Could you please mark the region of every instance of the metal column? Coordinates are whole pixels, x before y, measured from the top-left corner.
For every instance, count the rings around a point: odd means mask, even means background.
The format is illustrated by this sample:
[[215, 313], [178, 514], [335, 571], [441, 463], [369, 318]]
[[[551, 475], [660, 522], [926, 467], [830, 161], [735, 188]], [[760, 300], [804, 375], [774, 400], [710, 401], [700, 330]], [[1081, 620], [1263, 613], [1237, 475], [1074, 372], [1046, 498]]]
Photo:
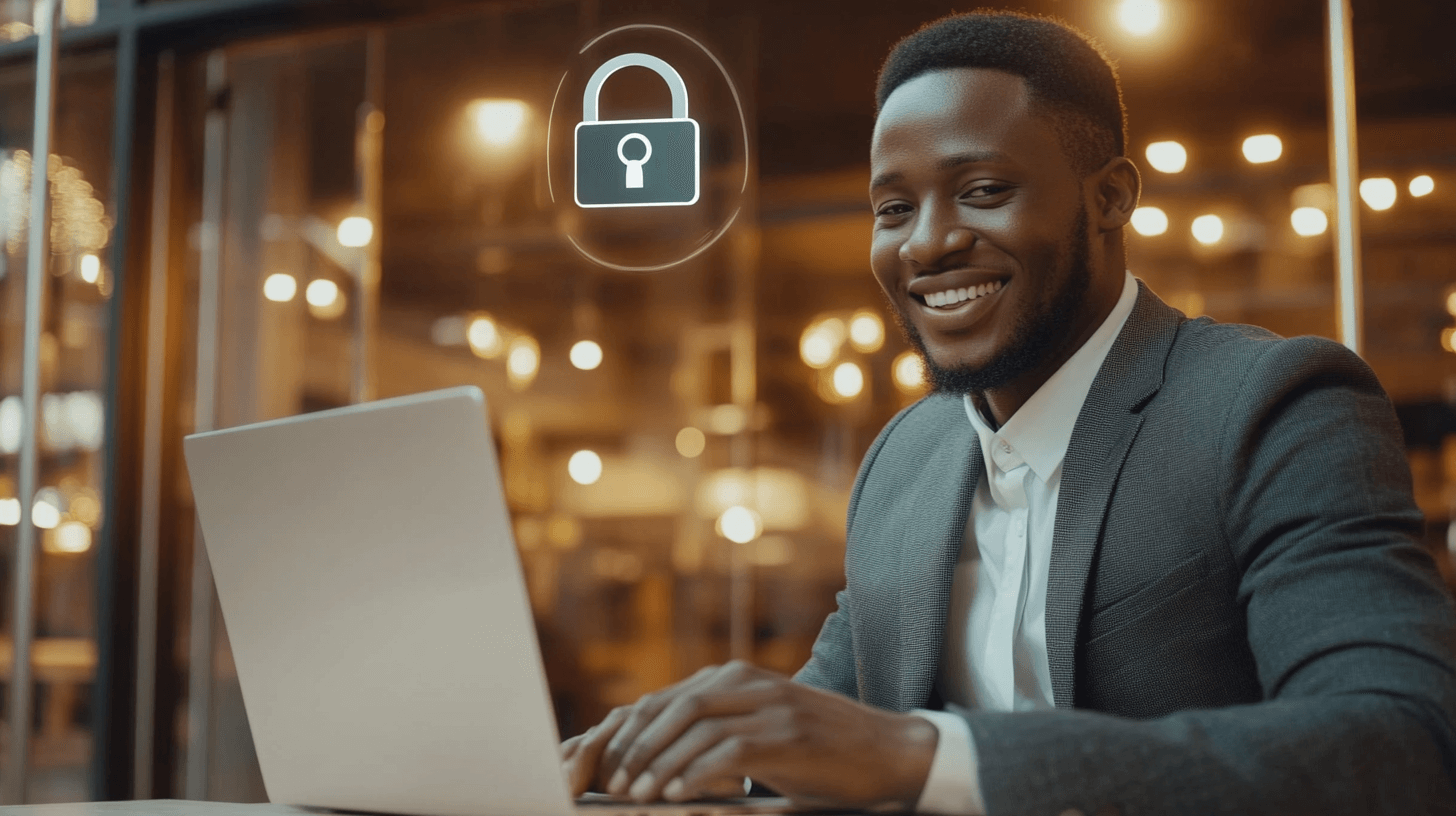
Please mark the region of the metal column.
[[159, 57], [157, 79], [149, 258], [148, 309], [146, 321], [147, 352], [145, 378], [139, 535], [136, 682], [132, 796], [139, 799], [153, 798], [152, 758], [154, 754], [160, 532], [161, 518], [163, 423], [167, 318], [170, 202], [175, 60], [170, 50]]
[[1362, 353], [1363, 331], [1359, 213], [1357, 200], [1358, 166], [1351, 14], [1349, 0], [1327, 0], [1329, 124], [1331, 175], [1335, 190], [1336, 227], [1334, 233], [1337, 274], [1337, 317], [1340, 341], [1357, 354]]
[[47, 273], [50, 259], [50, 191], [48, 173], [54, 121], [61, 0], [37, 0], [38, 42], [30, 191], [31, 195], [23, 338], [21, 444], [17, 495], [21, 510], [17, 526], [14, 589], [12, 672], [6, 711], [10, 726], [8, 751], [9, 763], [0, 782], [0, 805], [21, 805], [25, 799], [32, 701], [31, 649], [33, 640], [36, 531], [32, 509], [37, 486], [37, 420], [39, 404], [39, 349]]
[[[226, 94], [226, 56], [221, 50], [212, 52], [207, 59], [206, 80], [208, 103], [204, 132], [203, 191], [197, 329], [197, 364], [194, 432], [212, 430], [216, 421], [217, 370], [221, 263], [227, 125]], [[194, 527], [190, 615], [187, 751], [184, 797], [202, 801], [207, 795], [212, 689], [214, 584], [199, 522]]]

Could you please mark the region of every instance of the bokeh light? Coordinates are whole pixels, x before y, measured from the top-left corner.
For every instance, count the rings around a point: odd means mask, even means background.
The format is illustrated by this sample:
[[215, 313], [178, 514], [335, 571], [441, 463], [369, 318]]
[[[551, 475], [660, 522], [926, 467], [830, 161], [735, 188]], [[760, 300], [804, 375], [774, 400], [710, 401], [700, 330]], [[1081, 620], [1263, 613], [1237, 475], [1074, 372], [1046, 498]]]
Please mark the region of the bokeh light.
[[356, 248], [367, 246], [371, 241], [373, 236], [373, 224], [369, 219], [361, 216], [350, 216], [341, 221], [337, 230], [337, 238], [340, 244], [345, 247]]
[[305, 298], [309, 307], [310, 314], [320, 319], [335, 319], [344, 313], [347, 304], [346, 299], [336, 283], [327, 279], [315, 279], [309, 283], [305, 290]]
[[1328, 227], [1328, 218], [1324, 211], [1313, 207], [1301, 207], [1294, 210], [1291, 214], [1291, 224], [1295, 232], [1302, 236], [1315, 236], [1325, 233]]
[[471, 103], [469, 112], [477, 133], [487, 145], [498, 148], [510, 146], [517, 142], [524, 132], [529, 109], [524, 101], [512, 99], [481, 99]]
[[98, 256], [88, 252], [81, 257], [79, 267], [80, 276], [85, 282], [94, 284], [99, 280], [101, 271], [100, 260]]
[[1183, 145], [1176, 141], [1156, 141], [1147, 146], [1145, 153], [1149, 163], [1154, 169], [1164, 173], [1178, 173], [1185, 169], [1187, 162], [1187, 152]]
[[864, 385], [864, 375], [862, 370], [857, 364], [850, 362], [845, 362], [838, 365], [833, 371], [833, 388], [837, 395], [846, 399], [854, 398], [862, 392]]
[[466, 334], [466, 340], [473, 353], [482, 358], [492, 359], [500, 355], [503, 349], [502, 339], [496, 323], [490, 317], [478, 316], [470, 321]]
[[1385, 177], [1363, 179], [1359, 186], [1359, 194], [1368, 206], [1375, 210], [1380, 211], [1390, 209], [1395, 203], [1397, 196], [1397, 188], [1393, 180]]
[[868, 310], [858, 310], [851, 318], [848, 329], [849, 338], [852, 346], [857, 350], [866, 353], [872, 353], [879, 350], [884, 343], [885, 333], [883, 321], [876, 313]]
[[1137, 233], [1144, 236], [1155, 236], [1163, 234], [1168, 230], [1169, 220], [1165, 212], [1157, 207], [1148, 206], [1136, 208], [1131, 217], [1131, 224]]
[[835, 317], [812, 322], [801, 335], [800, 348], [801, 359], [809, 366], [815, 368], [825, 368], [834, 360], [847, 337], [848, 331], [842, 319]]
[[274, 302], [289, 302], [295, 297], [297, 290], [297, 281], [293, 276], [286, 273], [275, 273], [268, 276], [265, 280], [263, 289], [265, 298]]
[[1162, 20], [1162, 6], [1158, 0], [1124, 0], [1117, 8], [1117, 18], [1122, 27], [1130, 33], [1139, 36], [1146, 36], [1157, 30]]
[[892, 365], [892, 375], [898, 389], [906, 393], [915, 393], [924, 389], [926, 381], [924, 362], [915, 351], [905, 351], [896, 357]]
[[704, 452], [706, 445], [706, 436], [702, 431], [695, 427], [688, 426], [680, 430], [675, 437], [675, 446], [680, 455], [687, 458], [695, 458]]
[[339, 295], [339, 287], [333, 282], [326, 279], [314, 279], [307, 287], [305, 297], [309, 304], [318, 307], [326, 307], [333, 304]]
[[574, 367], [581, 370], [594, 370], [600, 365], [603, 359], [603, 351], [600, 345], [593, 341], [583, 340], [574, 344], [569, 351], [569, 360]]
[[1420, 175], [1410, 180], [1408, 190], [1413, 197], [1423, 197], [1430, 194], [1434, 191], [1434, 179], [1428, 175]]
[[757, 513], [740, 505], [735, 505], [725, 510], [719, 517], [715, 526], [719, 534], [738, 544], [744, 544], [752, 541], [762, 533], [762, 522]]
[[539, 370], [540, 358], [539, 346], [533, 337], [521, 334], [510, 341], [507, 357], [507, 373], [512, 386], [518, 389], [524, 388], [533, 381]]
[[568, 462], [568, 473], [572, 480], [582, 485], [591, 485], [598, 481], [602, 474], [603, 466], [600, 456], [592, 450], [580, 450], [572, 454]]
[[32, 520], [35, 526], [44, 529], [53, 529], [59, 525], [61, 520], [59, 507], [44, 498], [38, 498], [34, 503], [32, 509]]
[[1242, 145], [1242, 152], [1246, 159], [1251, 163], [1259, 164], [1272, 162], [1280, 158], [1282, 154], [1282, 141], [1277, 135], [1269, 134], [1258, 134], [1246, 138]]
[[1215, 215], [1207, 214], [1195, 218], [1191, 226], [1191, 230], [1194, 237], [1198, 242], [1204, 245], [1214, 245], [1222, 240], [1225, 230], [1223, 220]]
[[48, 552], [70, 554], [84, 553], [90, 549], [92, 544], [92, 530], [86, 525], [77, 521], [65, 521], [56, 528], [54, 535], [48, 536], [44, 539], [45, 548]]

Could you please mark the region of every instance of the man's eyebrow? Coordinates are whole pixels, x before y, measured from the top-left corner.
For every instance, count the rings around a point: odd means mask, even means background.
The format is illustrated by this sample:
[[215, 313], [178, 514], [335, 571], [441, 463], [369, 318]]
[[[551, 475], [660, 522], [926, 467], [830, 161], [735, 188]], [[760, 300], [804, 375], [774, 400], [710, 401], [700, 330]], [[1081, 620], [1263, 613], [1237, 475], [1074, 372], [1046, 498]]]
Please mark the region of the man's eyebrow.
[[[945, 157], [938, 161], [935, 166], [936, 171], [951, 170], [968, 164], [987, 163], [1010, 163], [1010, 159], [1005, 154], [994, 152], [966, 152]], [[897, 171], [891, 171], [875, 176], [872, 181], [870, 187], [872, 191], [881, 187], [897, 183], [903, 180], [904, 174]]]

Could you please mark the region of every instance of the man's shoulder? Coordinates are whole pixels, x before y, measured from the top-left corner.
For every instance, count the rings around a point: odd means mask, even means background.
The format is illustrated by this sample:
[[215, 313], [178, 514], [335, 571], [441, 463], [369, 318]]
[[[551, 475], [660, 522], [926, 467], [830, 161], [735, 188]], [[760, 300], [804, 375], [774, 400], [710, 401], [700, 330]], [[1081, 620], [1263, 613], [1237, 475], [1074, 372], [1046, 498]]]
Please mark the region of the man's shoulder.
[[1350, 350], [1328, 338], [1308, 335], [1285, 337], [1258, 326], [1217, 322], [1205, 316], [1182, 322], [1168, 356], [1165, 374], [1167, 387], [1213, 388], [1229, 393], [1249, 387], [1266, 388], [1313, 378], [1332, 378], [1363, 387], [1378, 386], [1369, 367]]

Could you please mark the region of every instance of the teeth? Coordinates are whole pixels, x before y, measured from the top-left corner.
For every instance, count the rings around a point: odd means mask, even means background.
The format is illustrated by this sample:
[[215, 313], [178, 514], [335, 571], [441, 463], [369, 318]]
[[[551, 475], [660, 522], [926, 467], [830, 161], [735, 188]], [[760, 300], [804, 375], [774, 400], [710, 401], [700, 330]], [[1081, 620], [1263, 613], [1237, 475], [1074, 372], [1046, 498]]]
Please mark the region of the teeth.
[[1003, 287], [1003, 283], [999, 281], [972, 287], [953, 289], [928, 294], [923, 297], [928, 306], [937, 307], [953, 306], [969, 300], [973, 300], [998, 291]]

